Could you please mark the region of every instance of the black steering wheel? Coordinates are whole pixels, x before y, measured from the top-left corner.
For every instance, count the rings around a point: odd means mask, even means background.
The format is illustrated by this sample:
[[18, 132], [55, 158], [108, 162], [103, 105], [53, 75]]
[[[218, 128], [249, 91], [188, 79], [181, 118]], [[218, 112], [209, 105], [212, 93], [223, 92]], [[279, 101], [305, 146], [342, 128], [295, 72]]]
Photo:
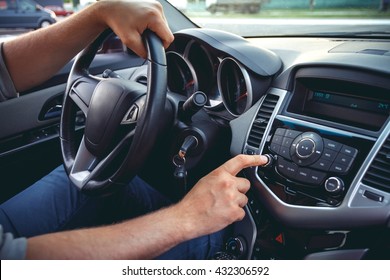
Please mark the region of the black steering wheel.
[[[148, 54], [148, 80], [147, 87], [136, 82], [118, 78], [101, 78], [90, 74], [89, 69], [93, 59], [104, 41], [114, 33], [110, 30], [106, 30], [90, 45], [79, 54], [76, 58], [69, 76], [63, 104], [60, 127], [61, 150], [66, 171], [72, 183], [80, 190], [88, 194], [96, 195], [109, 193], [126, 184], [136, 175], [150, 153], [161, 130], [160, 127], [161, 117], [164, 113], [167, 91], [167, 72], [165, 51], [161, 40], [151, 30], [146, 30], [143, 35]], [[76, 118], [81, 109], [86, 118], [84, 135], [78, 148], [76, 142]]]

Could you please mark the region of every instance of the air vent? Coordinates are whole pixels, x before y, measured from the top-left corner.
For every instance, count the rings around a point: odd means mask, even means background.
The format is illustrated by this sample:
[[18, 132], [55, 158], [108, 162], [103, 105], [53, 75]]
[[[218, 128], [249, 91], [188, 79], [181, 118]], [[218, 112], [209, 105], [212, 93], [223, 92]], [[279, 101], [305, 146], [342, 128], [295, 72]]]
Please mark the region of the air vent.
[[362, 182], [367, 185], [390, 193], [390, 138], [389, 136], [376, 156], [364, 177]]
[[267, 94], [261, 105], [259, 110], [253, 123], [248, 139], [247, 143], [251, 146], [257, 148], [259, 147], [270, 119], [278, 101], [279, 97], [275, 95], [271, 94]]

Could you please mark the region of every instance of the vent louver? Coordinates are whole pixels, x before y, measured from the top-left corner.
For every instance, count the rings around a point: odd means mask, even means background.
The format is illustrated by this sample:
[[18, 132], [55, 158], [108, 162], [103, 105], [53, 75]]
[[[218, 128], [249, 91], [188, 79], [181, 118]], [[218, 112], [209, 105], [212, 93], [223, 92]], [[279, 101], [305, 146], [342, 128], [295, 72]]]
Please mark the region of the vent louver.
[[388, 137], [379, 151], [365, 175], [362, 182], [367, 185], [390, 193], [390, 137]]
[[279, 96], [271, 94], [267, 94], [257, 114], [252, 126], [247, 142], [251, 146], [257, 148], [259, 147], [270, 119], [279, 99]]

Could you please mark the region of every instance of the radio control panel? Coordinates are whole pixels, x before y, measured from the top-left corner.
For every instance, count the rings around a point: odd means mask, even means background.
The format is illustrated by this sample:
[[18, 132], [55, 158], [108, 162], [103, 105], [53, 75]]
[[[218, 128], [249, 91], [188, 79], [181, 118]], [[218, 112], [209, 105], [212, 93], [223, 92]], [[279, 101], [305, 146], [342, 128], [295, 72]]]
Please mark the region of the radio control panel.
[[273, 136], [269, 147], [274, 154], [278, 155], [276, 166], [277, 171], [288, 179], [311, 185], [321, 185], [327, 177], [328, 171], [338, 174], [346, 174], [350, 169], [358, 152], [356, 148], [333, 141], [322, 137], [316, 133], [312, 132], [306, 132], [302, 133], [298, 131], [289, 129], [278, 128]]
[[268, 154], [273, 157], [273, 163], [272, 167], [260, 168], [258, 170], [260, 177], [276, 188], [284, 187], [284, 190], [290, 193], [296, 193], [307, 197], [313, 200], [313, 204], [324, 203], [334, 207], [341, 202], [359, 167], [363, 161], [373, 143], [365, 139], [361, 139], [346, 133], [311, 129], [306, 127], [295, 125], [287, 125], [280, 122], [276, 121], [267, 139], [262, 154]]

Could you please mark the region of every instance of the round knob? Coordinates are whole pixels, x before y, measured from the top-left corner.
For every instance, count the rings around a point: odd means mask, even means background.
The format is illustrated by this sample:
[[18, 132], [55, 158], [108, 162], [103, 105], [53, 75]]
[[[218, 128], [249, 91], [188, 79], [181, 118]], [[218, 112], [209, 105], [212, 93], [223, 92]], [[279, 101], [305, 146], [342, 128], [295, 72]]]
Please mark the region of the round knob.
[[337, 194], [343, 191], [344, 189], [344, 183], [340, 178], [336, 177], [329, 177], [325, 182], [325, 190], [330, 193], [333, 194]]
[[267, 163], [266, 163], [261, 167], [265, 168], [272, 167], [274, 165], [275, 159], [273, 155], [269, 154], [264, 154], [265, 158], [266, 156], [268, 160]]
[[303, 138], [305, 139], [300, 140], [296, 146], [296, 153], [298, 157], [304, 159], [309, 157], [315, 152], [316, 144], [313, 139], [307, 138]]
[[237, 257], [243, 256], [245, 254], [246, 250], [246, 245], [244, 240], [240, 237], [235, 237], [229, 239], [226, 244], [226, 251], [233, 254]]
[[313, 132], [304, 132], [294, 139], [291, 145], [290, 149], [290, 153], [292, 161], [293, 161], [300, 166], [307, 166], [312, 164], [318, 160], [321, 156], [324, 148], [323, 141], [320, 135]]

